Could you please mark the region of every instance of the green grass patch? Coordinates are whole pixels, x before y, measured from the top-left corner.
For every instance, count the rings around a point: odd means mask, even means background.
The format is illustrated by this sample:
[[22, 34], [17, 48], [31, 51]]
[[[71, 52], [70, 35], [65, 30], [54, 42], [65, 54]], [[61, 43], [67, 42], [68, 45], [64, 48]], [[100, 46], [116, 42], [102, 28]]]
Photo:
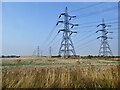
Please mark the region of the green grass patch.
[[33, 64], [36, 65], [65, 65], [70, 63], [40, 63], [38, 64]]
[[111, 63], [120, 63], [120, 62], [100, 62], [103, 63], [108, 63], [106, 64]]
[[[23, 65], [66, 65], [70, 63], [43, 63], [33, 64], [33, 62], [29, 62], [31, 63], [24, 63], [20, 64], [20, 66]], [[2, 66], [16, 66], [18, 64], [2, 64]]]
[[2, 66], [15, 66], [17, 64], [2, 64]]

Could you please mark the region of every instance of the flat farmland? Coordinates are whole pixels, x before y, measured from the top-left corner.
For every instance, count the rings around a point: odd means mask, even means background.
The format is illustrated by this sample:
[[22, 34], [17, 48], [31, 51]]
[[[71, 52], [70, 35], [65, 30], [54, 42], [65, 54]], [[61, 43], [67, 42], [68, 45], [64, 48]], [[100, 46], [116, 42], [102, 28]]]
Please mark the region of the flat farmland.
[[2, 58], [2, 88], [45, 88], [117, 88], [119, 80], [118, 79], [118, 71], [120, 67], [120, 65], [119, 67], [120, 61], [119, 60], [95, 59], [89, 59], [73, 58], [75, 59], [70, 58], [64, 59], [65, 58], [60, 58], [40, 57], [35, 57], [25, 56], [27, 57], [13, 58]]

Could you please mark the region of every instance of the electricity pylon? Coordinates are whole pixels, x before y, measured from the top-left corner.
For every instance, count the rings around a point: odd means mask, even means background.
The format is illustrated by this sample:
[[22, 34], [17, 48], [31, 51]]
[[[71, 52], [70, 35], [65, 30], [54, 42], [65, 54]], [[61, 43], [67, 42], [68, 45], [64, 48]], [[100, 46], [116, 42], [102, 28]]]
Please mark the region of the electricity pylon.
[[37, 55], [39, 58], [39, 47], [38, 45], [37, 51]]
[[49, 47], [49, 52], [51, 57], [52, 56], [51, 49], [51, 47]]
[[35, 51], [34, 49], [33, 54], [32, 56], [36, 56], [36, 49]]
[[37, 46], [36, 50], [33, 51], [33, 56], [38, 56], [39, 58], [39, 53], [40, 49], [39, 51], [39, 46]]
[[68, 15], [67, 6], [65, 9], [65, 13], [61, 13], [59, 17], [60, 18], [63, 14], [64, 16], [64, 21], [58, 21], [56, 25], [60, 24], [58, 23], [63, 23], [64, 25], [64, 29], [61, 29], [57, 32], [60, 33], [58, 32], [63, 31], [63, 37], [61, 43], [61, 45], [59, 51], [59, 55], [62, 56], [62, 52], [64, 56], [70, 56], [72, 52], [73, 56], [76, 56], [75, 50], [71, 39], [71, 35], [74, 33], [78, 33], [74, 31], [72, 31], [69, 29], [69, 25], [73, 26], [70, 28], [73, 28], [74, 26], [78, 26], [78, 24], [73, 24], [68, 22], [71, 20], [71, 19], [76, 17], [77, 16], [72, 16]]
[[97, 37], [97, 39], [101, 38], [101, 43], [99, 51], [99, 56], [107, 56], [111, 55], [112, 56], [113, 55], [109, 45], [108, 42], [107, 38], [108, 39], [112, 39], [112, 38], [107, 36], [108, 33], [114, 33], [112, 32], [108, 32], [106, 29], [106, 27], [110, 27], [112, 25], [106, 25], [104, 22], [104, 18], [102, 21], [102, 24], [100, 24], [96, 27], [102, 26], [102, 29], [96, 31], [96, 33], [100, 31], [102, 32], [102, 36]]

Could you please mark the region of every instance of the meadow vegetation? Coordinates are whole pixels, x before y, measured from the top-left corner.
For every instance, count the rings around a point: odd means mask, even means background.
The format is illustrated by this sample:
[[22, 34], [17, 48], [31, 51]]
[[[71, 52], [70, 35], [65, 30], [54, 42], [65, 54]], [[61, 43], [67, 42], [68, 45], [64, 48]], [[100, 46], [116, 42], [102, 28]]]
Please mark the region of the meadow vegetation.
[[[2, 88], [43, 88], [117, 88], [119, 87], [118, 82], [119, 82], [118, 78], [119, 76], [118, 72], [120, 72], [120, 71], [118, 71], [120, 67], [120, 65], [112, 62], [110, 66], [108, 63], [103, 63], [103, 61], [102, 60], [103, 65], [93, 65], [92, 63], [101, 63], [100, 61], [98, 62], [99, 61], [92, 62], [88, 60], [84, 61], [77, 60], [71, 61], [68, 60], [63, 63], [61, 59], [58, 64], [58, 60], [56, 59], [46, 59], [46, 62], [44, 58], [43, 61], [38, 59], [37, 59], [33, 61], [32, 60], [24, 61], [17, 60], [16, 59], [17, 63], [13, 63], [13, 61], [8, 63], [6, 62], [6, 61], [2, 63], [5, 64], [1, 67], [3, 67], [2, 74]], [[16, 64], [14, 65], [9, 65], [10, 64]], [[44, 63], [49, 63], [48, 65]], [[91, 64], [88, 65], [88, 63], [91, 63]], [[54, 61], [54, 65], [53, 63]], [[21, 62], [23, 63], [20, 63]], [[41, 63], [43, 64], [40, 64]], [[8, 67], [7, 65], [8, 64]], [[85, 66], [82, 66], [83, 65]]]

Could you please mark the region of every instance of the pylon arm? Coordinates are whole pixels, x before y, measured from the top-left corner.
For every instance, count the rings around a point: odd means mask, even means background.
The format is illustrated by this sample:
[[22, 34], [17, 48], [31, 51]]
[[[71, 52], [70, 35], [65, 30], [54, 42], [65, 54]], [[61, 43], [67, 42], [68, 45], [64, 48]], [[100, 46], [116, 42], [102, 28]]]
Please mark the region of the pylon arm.
[[70, 19], [77, 17], [75, 16], [68, 16], [70, 17], [69, 20], [72, 20]]
[[105, 35], [109, 33], [114, 33], [112, 32], [106, 32]]
[[61, 15], [65, 15], [65, 13], [61, 13], [59, 17], [60, 19]]
[[106, 35], [108, 32], [105, 33], [105, 34]]
[[100, 36], [96, 38], [99, 39], [100, 37], [103, 38], [107, 39], [109, 37], [104, 36]]
[[65, 31], [65, 29], [61, 29], [57, 32], [60, 33], [60, 31]]
[[74, 26], [78, 26], [78, 24], [69, 24], [73, 26], [71, 27], [72, 29]]
[[60, 14], [59, 19], [61, 16]]
[[76, 26], [80, 25], [79, 24], [75, 24], [69, 23], [69, 25]]
[[97, 37], [98, 40], [100, 37]]
[[56, 25], [60, 24], [58, 23], [63, 23], [63, 21], [58, 21]]
[[76, 24], [73, 26], [78, 26], [80, 24]]
[[70, 16], [68, 17], [74, 18], [77, 16]]
[[71, 32], [70, 35], [72, 35], [72, 33], [76, 33], [78, 32], [69, 31]]
[[99, 27], [100, 25], [104, 26], [106, 24], [100, 24], [96, 26]]
[[73, 32], [72, 30], [72, 33], [76, 33], [78, 32]]
[[60, 30], [57, 32], [60, 33]]
[[96, 33], [100, 31], [106, 31], [104, 30], [97, 30]]
[[71, 20], [71, 17], [68, 19]]

